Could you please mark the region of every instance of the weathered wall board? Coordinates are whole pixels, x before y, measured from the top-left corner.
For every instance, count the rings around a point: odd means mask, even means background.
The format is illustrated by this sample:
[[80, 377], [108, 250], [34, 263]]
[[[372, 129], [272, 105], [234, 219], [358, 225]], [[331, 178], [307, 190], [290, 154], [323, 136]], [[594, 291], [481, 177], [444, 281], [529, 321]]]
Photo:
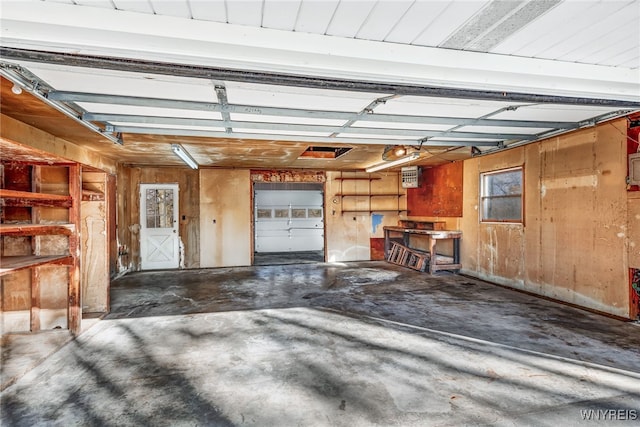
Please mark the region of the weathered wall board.
[[181, 167], [175, 168], [153, 168], [149, 167], [141, 168], [120, 167], [117, 175], [118, 189], [118, 218], [123, 218], [118, 222], [119, 268], [120, 272], [128, 270], [140, 270], [139, 232], [140, 222], [140, 206], [139, 184], [144, 183], [179, 183], [179, 230], [181, 242], [184, 246], [184, 260], [183, 264], [185, 268], [200, 268], [200, 242], [199, 219], [200, 209], [199, 171]]
[[[80, 243], [82, 258], [81, 266], [82, 306], [84, 312], [106, 312], [108, 308], [109, 293], [109, 278], [108, 263], [109, 247], [107, 239], [107, 204], [105, 200], [95, 196], [88, 200], [81, 201], [81, 239]], [[106, 190], [106, 173], [84, 172], [82, 178], [83, 190], [89, 190], [92, 195], [104, 194]]]
[[[325, 186], [325, 201], [326, 255], [328, 262], [368, 260], [380, 256], [375, 254], [375, 246], [372, 255], [371, 238], [384, 238], [383, 226], [398, 225], [398, 220], [406, 217], [406, 199], [404, 191], [399, 187], [398, 172], [387, 172], [376, 174], [368, 174], [360, 172], [327, 172], [327, 180]], [[371, 180], [367, 178], [376, 178]]]
[[242, 266], [251, 265], [251, 184], [249, 170], [202, 169], [200, 173], [200, 264], [202, 268], [209, 267]]
[[[629, 294], [627, 249], [628, 241], [627, 196], [625, 187], [626, 169], [626, 120], [619, 120], [525, 146], [465, 161], [464, 178], [464, 215], [461, 222], [462, 238], [462, 263], [464, 272], [481, 278], [619, 316], [629, 316]], [[524, 224], [483, 223], [479, 222], [479, 173], [514, 167], [524, 166]]]
[[407, 190], [407, 207], [411, 216], [448, 217], [461, 217], [463, 204], [463, 162], [459, 161], [446, 164], [430, 168], [423, 168], [420, 187]]

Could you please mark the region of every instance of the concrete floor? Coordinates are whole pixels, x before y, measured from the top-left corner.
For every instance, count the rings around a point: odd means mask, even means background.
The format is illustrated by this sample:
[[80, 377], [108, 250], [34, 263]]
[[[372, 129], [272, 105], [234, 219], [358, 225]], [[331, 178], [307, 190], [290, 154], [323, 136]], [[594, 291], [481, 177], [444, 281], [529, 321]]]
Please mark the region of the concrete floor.
[[253, 265], [259, 266], [272, 265], [298, 264], [323, 262], [325, 259], [324, 251], [303, 251], [301, 252], [280, 252], [254, 253], [254, 260]]
[[[391, 425], [411, 426], [468, 425], [640, 425], [640, 327], [445, 272], [434, 277], [381, 262], [339, 264], [312, 264], [128, 274], [112, 284], [112, 313], [51, 356], [2, 392], [2, 425], [171, 425], [346, 426]], [[600, 421], [584, 422], [586, 416]]]

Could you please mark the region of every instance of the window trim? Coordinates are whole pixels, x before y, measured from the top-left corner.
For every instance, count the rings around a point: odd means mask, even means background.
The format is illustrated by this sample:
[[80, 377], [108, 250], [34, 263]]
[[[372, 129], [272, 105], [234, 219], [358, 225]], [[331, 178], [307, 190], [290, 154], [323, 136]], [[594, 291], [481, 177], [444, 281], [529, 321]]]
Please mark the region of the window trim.
[[[480, 223], [516, 224], [520, 224], [524, 226], [525, 222], [525, 172], [524, 163], [522, 165], [506, 168], [481, 172], [479, 176], [479, 213]], [[485, 176], [503, 173], [513, 172], [512, 171], [521, 171], [521, 191], [519, 195], [521, 209], [520, 212], [520, 219], [517, 220], [513, 219], [508, 219], [504, 220], [496, 219], [484, 218], [484, 207], [483, 202], [487, 199], [491, 199], [513, 197], [517, 197], [518, 195], [490, 196], [484, 196], [484, 190], [485, 190], [483, 181]]]

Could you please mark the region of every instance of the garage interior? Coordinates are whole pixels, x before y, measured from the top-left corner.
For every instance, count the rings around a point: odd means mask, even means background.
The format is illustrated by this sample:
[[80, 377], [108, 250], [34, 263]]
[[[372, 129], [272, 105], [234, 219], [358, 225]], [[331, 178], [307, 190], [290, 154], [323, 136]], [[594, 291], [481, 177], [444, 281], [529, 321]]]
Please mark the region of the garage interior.
[[632, 425], [640, 418], [640, 140], [640, 5], [638, 1], [318, 1], [79, 0], [7, 1], [2, 3], [0, 62], [2, 401], [2, 425], [557, 425], [594, 419]]

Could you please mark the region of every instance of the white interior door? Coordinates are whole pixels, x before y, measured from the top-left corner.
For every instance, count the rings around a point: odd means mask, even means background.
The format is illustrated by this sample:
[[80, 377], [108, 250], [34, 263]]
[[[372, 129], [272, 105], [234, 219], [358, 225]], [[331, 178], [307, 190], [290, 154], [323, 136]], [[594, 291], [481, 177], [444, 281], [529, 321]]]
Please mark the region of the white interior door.
[[140, 234], [141, 266], [142, 270], [178, 268], [180, 259], [178, 225], [178, 184], [140, 184], [140, 195], [141, 225]]

